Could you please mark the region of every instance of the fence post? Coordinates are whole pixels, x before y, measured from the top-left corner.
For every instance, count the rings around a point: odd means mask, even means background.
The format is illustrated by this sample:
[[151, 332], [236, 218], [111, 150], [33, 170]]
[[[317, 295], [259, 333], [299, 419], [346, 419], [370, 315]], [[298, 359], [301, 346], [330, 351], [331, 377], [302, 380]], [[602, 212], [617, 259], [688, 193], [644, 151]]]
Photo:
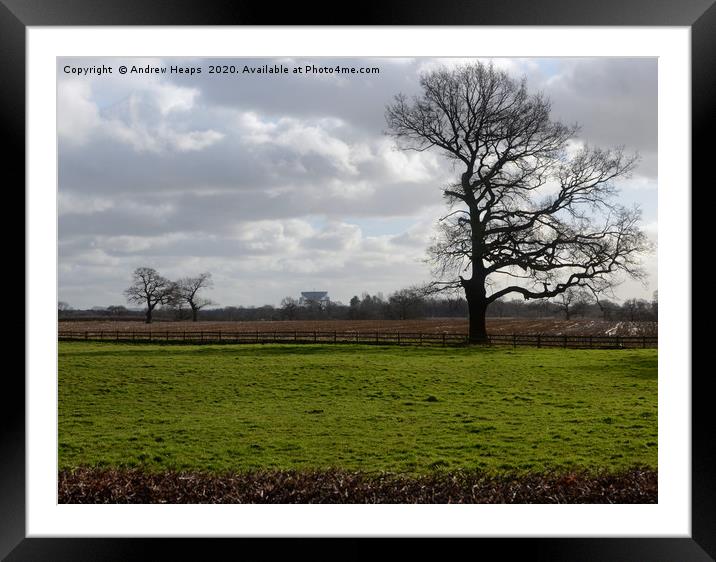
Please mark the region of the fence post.
[[617, 348], [621, 347], [620, 342], [620, 338], [617, 334], [616, 339], [616, 346]]
[[646, 336], [643, 336], [642, 338], [643, 348], [646, 348]]
[[85, 331], [85, 340], [89, 339], [88, 338], [88, 331]]
[[119, 332], [117, 329], [116, 334], [116, 341], [120, 340], [119, 339]]
[[318, 331], [314, 330], [314, 343], [318, 342], [317, 341], [317, 332]]
[[422, 347], [423, 343], [423, 334], [424, 333], [420, 332], [419, 337], [419, 343]]
[[566, 350], [567, 346], [567, 335], [564, 335], [564, 347]]
[[397, 341], [398, 345], [401, 345], [401, 337], [400, 332], [397, 332]]
[[294, 341], [297, 341], [297, 331], [295, 331], [294, 334]]
[[334, 337], [333, 339], [334, 343], [337, 343], [337, 330], [334, 330]]
[[257, 329], [256, 334], [256, 343], [259, 343], [259, 332]]
[[203, 344], [203, 331], [204, 330], [200, 331], [200, 340]]
[[166, 341], [169, 341], [169, 332], [167, 329], [166, 336]]
[[541, 348], [541, 334], [537, 334], [537, 347], [540, 348]]
[[593, 338], [590, 334], [589, 339], [589, 344], [590, 350], [593, 346]]
[[512, 337], [513, 343], [513, 349], [517, 348], [516, 347], [516, 334], [513, 333]]
[[446, 344], [446, 336], [445, 332], [443, 332], [442, 337], [442, 345], [445, 346]]
[[149, 334], [149, 341], [151, 344], [152, 340], [152, 333], [150, 329]]

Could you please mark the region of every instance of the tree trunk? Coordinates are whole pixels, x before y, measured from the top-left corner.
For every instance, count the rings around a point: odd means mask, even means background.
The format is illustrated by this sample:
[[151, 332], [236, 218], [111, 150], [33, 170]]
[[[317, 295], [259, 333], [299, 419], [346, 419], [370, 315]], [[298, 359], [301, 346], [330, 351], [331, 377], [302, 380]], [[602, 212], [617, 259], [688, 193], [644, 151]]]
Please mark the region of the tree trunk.
[[152, 308], [150, 307], [147, 308], [145, 323], [150, 324], [152, 321]]
[[469, 339], [470, 343], [488, 343], [488, 337], [486, 327], [486, 312], [488, 303], [484, 286], [484, 282], [472, 279], [471, 280], [462, 282], [465, 292], [466, 298], [468, 305], [469, 327]]
[[194, 307], [191, 308], [192, 312], [192, 321], [195, 322], [197, 321], [197, 317], [198, 309]]

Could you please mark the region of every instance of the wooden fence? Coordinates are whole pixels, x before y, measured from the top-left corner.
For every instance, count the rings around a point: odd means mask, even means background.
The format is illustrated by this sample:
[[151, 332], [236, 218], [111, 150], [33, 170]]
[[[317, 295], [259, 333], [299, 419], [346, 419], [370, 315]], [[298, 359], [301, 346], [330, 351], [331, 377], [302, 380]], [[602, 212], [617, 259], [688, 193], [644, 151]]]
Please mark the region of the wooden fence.
[[[257, 343], [261, 344], [274, 343], [342, 343], [451, 346], [467, 344], [468, 340], [467, 334], [442, 333], [314, 331], [255, 331], [251, 332], [193, 331], [74, 331], [60, 330], [58, 339], [62, 341], [74, 340], [150, 343]], [[493, 345], [576, 348], [658, 348], [658, 336], [605, 336], [525, 334], [497, 334], [489, 337], [489, 343]]]

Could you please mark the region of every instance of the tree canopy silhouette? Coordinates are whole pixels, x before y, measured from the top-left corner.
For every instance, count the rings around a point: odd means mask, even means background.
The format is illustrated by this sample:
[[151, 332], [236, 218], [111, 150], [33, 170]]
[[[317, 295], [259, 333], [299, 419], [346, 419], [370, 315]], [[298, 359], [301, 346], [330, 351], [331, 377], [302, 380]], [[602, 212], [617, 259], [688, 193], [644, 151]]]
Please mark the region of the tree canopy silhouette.
[[450, 212], [439, 221], [439, 233], [429, 250], [436, 278], [429, 290], [463, 290], [468, 303], [470, 341], [479, 342], [487, 340], [485, 317], [488, 304], [512, 292], [528, 299], [552, 298], [574, 287], [584, 287], [601, 294], [618, 282], [618, 273], [641, 278], [640, 256], [650, 245], [639, 227], [640, 209], [624, 207], [617, 202], [616, 180], [627, 177], [634, 168], [638, 156], [626, 154], [623, 147], [600, 149], [574, 143], [579, 127], [550, 119], [551, 105], [545, 95], [528, 93], [525, 79], [516, 80], [503, 71], [479, 62], [451, 69], [443, 68], [425, 73], [420, 77], [421, 94], [410, 99], [399, 93], [385, 111], [388, 130], [403, 150], [437, 150], [454, 161], [458, 181], [442, 187]]
[[153, 310], [159, 305], [166, 304], [170, 299], [173, 288], [173, 284], [167, 279], [159, 274], [155, 269], [147, 267], [140, 267], [135, 269], [132, 275], [132, 284], [124, 292], [128, 302], [133, 303], [146, 305], [146, 310], [145, 323], [151, 323]]

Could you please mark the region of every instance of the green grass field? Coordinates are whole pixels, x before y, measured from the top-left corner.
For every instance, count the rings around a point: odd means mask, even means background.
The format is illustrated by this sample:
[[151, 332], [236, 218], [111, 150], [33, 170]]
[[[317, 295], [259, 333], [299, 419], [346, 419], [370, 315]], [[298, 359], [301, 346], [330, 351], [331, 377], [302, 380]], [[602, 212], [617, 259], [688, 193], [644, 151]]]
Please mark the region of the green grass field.
[[59, 343], [59, 469], [87, 466], [142, 467], [149, 471], [176, 470], [240, 471], [264, 468], [281, 469], [337, 468], [375, 472], [384, 471], [418, 474], [439, 470], [473, 469], [531, 471], [572, 468], [616, 471], [636, 465], [657, 466], [657, 350], [589, 350], [510, 348], [473, 349], [343, 345], [227, 345], [197, 346], [63, 342]]

